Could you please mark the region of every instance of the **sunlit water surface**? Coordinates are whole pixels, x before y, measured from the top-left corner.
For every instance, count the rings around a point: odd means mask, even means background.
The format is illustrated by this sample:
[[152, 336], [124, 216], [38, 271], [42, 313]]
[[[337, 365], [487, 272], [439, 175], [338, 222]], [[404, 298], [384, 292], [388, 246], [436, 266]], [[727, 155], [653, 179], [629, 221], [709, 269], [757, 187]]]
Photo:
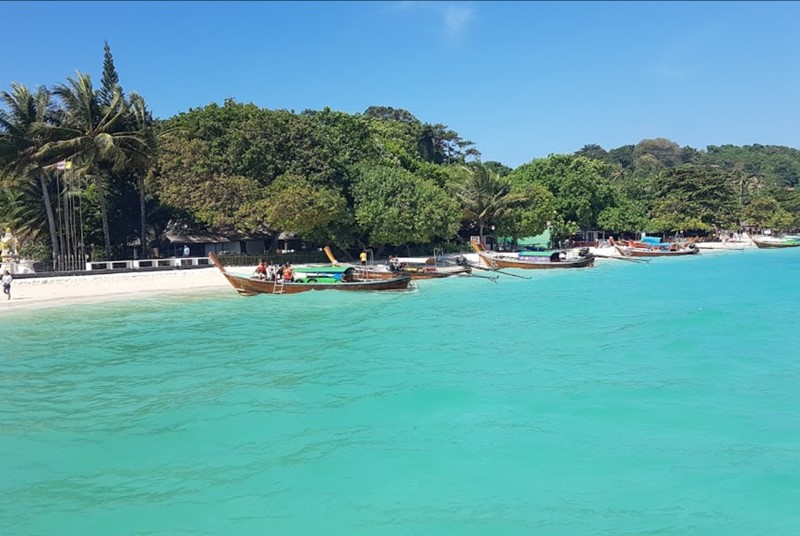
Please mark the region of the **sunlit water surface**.
[[166, 297], [2, 315], [0, 327], [0, 533], [12, 535], [433, 534], [800, 535], [800, 333], [797, 329], [799, 250], [713, 253], [641, 264], [607, 260], [592, 269], [538, 273], [511, 271], [531, 279], [503, 276], [495, 283], [475, 277], [422, 282], [416, 292], [398, 294], [317, 292], [291, 296], [240, 297], [230, 288], [187, 298]]

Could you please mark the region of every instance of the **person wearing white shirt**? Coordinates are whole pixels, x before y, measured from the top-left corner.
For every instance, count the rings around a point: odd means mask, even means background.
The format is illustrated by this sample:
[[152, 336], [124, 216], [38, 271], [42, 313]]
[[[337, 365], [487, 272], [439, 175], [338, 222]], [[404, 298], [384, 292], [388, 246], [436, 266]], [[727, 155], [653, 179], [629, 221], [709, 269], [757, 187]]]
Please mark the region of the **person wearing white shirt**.
[[7, 294], [9, 301], [11, 297], [11, 283], [13, 279], [8, 270], [4, 270], [4, 275], [3, 273], [2, 280], [3, 292]]

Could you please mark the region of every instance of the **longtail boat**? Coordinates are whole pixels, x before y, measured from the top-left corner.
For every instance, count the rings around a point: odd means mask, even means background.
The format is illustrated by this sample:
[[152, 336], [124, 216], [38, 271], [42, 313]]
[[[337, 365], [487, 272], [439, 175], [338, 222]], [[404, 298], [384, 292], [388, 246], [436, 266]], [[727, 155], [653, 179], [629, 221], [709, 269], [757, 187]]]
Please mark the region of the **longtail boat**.
[[696, 247], [694, 243], [689, 243], [685, 245], [681, 245], [676, 243], [652, 243], [632, 241], [622, 241], [618, 243], [611, 237], [609, 237], [609, 243], [618, 251], [620, 255], [627, 257], [666, 257], [699, 254], [700, 250]]
[[[455, 275], [469, 275], [472, 269], [468, 264], [458, 265], [437, 265], [434, 257], [402, 257], [393, 259], [393, 261], [385, 265], [351, 266], [355, 270], [354, 277], [362, 280], [391, 279], [400, 276], [408, 276], [413, 280], [443, 278]], [[350, 266], [339, 263], [328, 246], [323, 249], [333, 266]]]
[[471, 272], [471, 267], [467, 266], [431, 266], [403, 265], [402, 263], [395, 268], [390, 265], [375, 265], [363, 267], [355, 266], [355, 277], [359, 279], [371, 280], [372, 279], [387, 279], [402, 275], [409, 276], [413, 280], [445, 278], [456, 275], [469, 275]]
[[792, 236], [788, 236], [780, 238], [768, 236], [763, 236], [756, 238], [752, 238], [752, 240], [759, 249], [768, 249], [783, 248], [796, 247], [800, 246], [800, 237]]
[[391, 279], [381, 280], [359, 280], [354, 277], [355, 271], [353, 267], [299, 267], [293, 270], [294, 279], [290, 281], [278, 280], [274, 281], [234, 274], [227, 271], [213, 252], [208, 257], [240, 295], [247, 296], [262, 294], [292, 294], [317, 290], [366, 291], [389, 291], [408, 290], [412, 278], [405, 276], [398, 276]]
[[595, 257], [585, 248], [568, 252], [560, 250], [545, 256], [528, 256], [517, 253], [488, 252], [483, 245], [471, 242], [472, 247], [484, 266], [495, 269], [502, 268], [541, 269], [558, 269], [591, 267], [594, 263]]

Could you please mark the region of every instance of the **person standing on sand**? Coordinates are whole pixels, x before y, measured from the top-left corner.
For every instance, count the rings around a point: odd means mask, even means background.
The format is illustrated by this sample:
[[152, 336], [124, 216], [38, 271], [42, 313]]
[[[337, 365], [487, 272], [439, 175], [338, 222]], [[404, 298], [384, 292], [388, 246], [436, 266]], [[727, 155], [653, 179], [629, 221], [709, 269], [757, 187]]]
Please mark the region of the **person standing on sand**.
[[184, 246], [183, 251], [183, 255], [184, 257], [188, 257], [190, 254], [190, 249], [188, 245], [188, 244]]
[[8, 270], [4, 270], [4, 275], [3, 273], [2, 279], [3, 293], [8, 294], [8, 301], [11, 297], [11, 284], [13, 279]]

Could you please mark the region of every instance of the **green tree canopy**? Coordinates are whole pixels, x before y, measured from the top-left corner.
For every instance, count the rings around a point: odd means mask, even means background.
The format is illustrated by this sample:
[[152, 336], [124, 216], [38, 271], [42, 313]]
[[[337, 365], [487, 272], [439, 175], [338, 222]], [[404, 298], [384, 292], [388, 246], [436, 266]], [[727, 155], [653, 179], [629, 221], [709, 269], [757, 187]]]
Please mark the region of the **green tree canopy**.
[[520, 185], [514, 190], [512, 180], [501, 176], [489, 166], [475, 163], [458, 168], [461, 173], [461, 177], [452, 183], [451, 187], [462, 208], [464, 220], [468, 225], [473, 225], [477, 228], [481, 242], [483, 242], [486, 228], [491, 226], [497, 230], [505, 221], [508, 233], [523, 228], [522, 215], [511, 216], [510, 212], [523, 207], [528, 200], [527, 194], [529, 190], [524, 185]]
[[598, 216], [598, 227], [616, 233], [641, 231], [647, 227], [648, 220], [646, 211], [643, 206], [620, 193], [615, 196], [616, 201], [614, 205], [608, 206], [602, 210]]
[[104, 45], [104, 58], [100, 92], [99, 96], [101, 103], [107, 106], [111, 103], [115, 91], [118, 91], [124, 98], [124, 94], [121, 87], [118, 73], [115, 66], [109, 43], [105, 40]]
[[597, 226], [597, 218], [601, 211], [613, 202], [613, 188], [608, 178], [611, 168], [603, 162], [580, 156], [568, 155], [553, 155], [543, 159], [535, 160], [516, 169], [509, 177], [516, 184], [537, 183], [545, 186], [554, 195], [554, 206], [556, 214], [562, 218], [564, 222], [573, 222], [578, 228], [589, 229]]
[[718, 146], [708, 146], [705, 160], [707, 164], [717, 166], [729, 170], [738, 169], [747, 176], [755, 176], [761, 178], [766, 185], [778, 187], [795, 187], [800, 179], [800, 150], [793, 148], [781, 146], [757, 145], [741, 146], [726, 145]]
[[652, 180], [650, 184], [651, 195], [654, 200], [651, 216], [655, 219], [650, 223], [652, 231], [710, 230], [716, 227], [730, 228], [737, 220], [737, 205], [735, 193], [732, 188], [727, 173], [721, 170], [688, 164], [667, 171]]
[[368, 243], [377, 246], [385, 245], [424, 244], [436, 239], [446, 239], [454, 236], [459, 226], [460, 217], [459, 206], [451, 196], [432, 181], [418, 177], [401, 168], [382, 166], [364, 166], [359, 171], [359, 176], [354, 186], [353, 194], [356, 220], [366, 234]]
[[45, 162], [52, 162], [49, 167], [54, 168], [57, 160], [70, 160], [73, 164], [73, 172], [91, 181], [94, 186], [101, 215], [106, 258], [111, 258], [111, 238], [110, 234], [107, 185], [112, 173], [118, 173], [124, 170], [134, 152], [148, 152], [147, 143], [134, 131], [125, 131], [129, 114], [128, 104], [123, 98], [119, 88], [115, 89], [111, 101], [107, 105], [103, 103], [99, 91], [95, 90], [89, 75], [78, 72], [76, 78], [68, 77], [66, 84], [57, 84], [52, 92], [60, 100], [62, 107], [61, 121], [58, 125], [40, 124], [40, 133], [47, 141], [35, 156]]
[[538, 235], [545, 231], [548, 225], [556, 219], [554, 204], [554, 196], [544, 185], [533, 183], [511, 185], [511, 196], [513, 201], [508, 204], [506, 210], [502, 211], [497, 219], [497, 233], [503, 236], [507, 236], [516, 239]]
[[19, 84], [12, 84], [12, 92], [0, 91], [0, 100], [6, 109], [0, 109], [0, 170], [9, 188], [16, 184], [18, 191], [7, 191], [7, 196], [17, 218], [16, 225], [27, 228], [33, 235], [38, 235], [35, 225], [36, 220], [31, 213], [30, 199], [33, 193], [38, 190], [38, 195], [44, 209], [44, 220], [47, 224], [52, 248], [52, 256], [57, 257], [60, 253], [60, 246], [56, 229], [56, 217], [51, 203], [50, 176], [45, 170], [43, 160], [38, 156], [46, 141], [41, 132], [42, 126], [52, 124], [56, 120], [50, 93], [45, 87], [38, 88], [34, 94], [26, 86]]
[[275, 231], [289, 231], [297, 233], [306, 240], [334, 244], [341, 247], [346, 245], [353, 222], [349, 214], [347, 202], [343, 196], [331, 188], [315, 186], [305, 178], [291, 175], [284, 175], [272, 182], [266, 189], [264, 198], [252, 205], [252, 215], [257, 219], [249, 224], [252, 228], [262, 222]]
[[782, 207], [778, 201], [772, 196], [765, 196], [754, 199], [748, 206], [744, 208], [742, 216], [748, 225], [764, 229], [782, 230], [786, 230], [792, 227], [794, 223], [794, 219], [790, 213]]

